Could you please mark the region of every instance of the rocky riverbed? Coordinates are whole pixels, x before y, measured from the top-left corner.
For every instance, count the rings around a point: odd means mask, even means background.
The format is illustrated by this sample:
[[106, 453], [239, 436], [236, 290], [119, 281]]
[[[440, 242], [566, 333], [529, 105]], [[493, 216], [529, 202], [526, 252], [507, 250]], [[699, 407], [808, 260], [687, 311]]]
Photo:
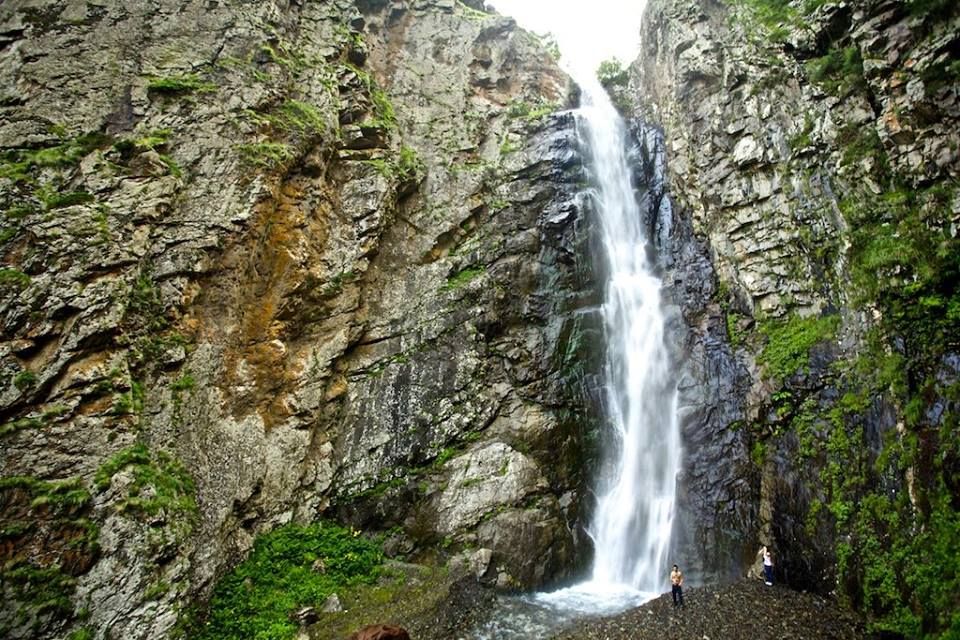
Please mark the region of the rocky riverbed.
[[813, 594], [798, 592], [781, 586], [767, 587], [759, 580], [743, 580], [732, 584], [688, 589], [685, 593], [685, 608], [673, 608], [670, 594], [665, 594], [641, 606], [613, 617], [598, 619], [586, 619], [552, 640], [736, 640], [747, 638], [754, 640], [852, 639], [865, 637], [863, 626], [855, 616], [840, 609], [835, 603]]

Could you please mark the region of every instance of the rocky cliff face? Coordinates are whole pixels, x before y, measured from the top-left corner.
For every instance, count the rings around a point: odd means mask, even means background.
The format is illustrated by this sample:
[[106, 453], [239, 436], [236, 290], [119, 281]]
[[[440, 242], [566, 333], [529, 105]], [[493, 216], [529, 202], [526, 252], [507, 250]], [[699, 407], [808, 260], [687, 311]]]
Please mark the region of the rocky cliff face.
[[255, 535], [280, 523], [334, 517], [372, 531], [390, 531], [387, 552], [415, 560], [441, 548], [500, 586], [534, 586], [558, 578], [575, 567], [585, 398], [581, 396], [593, 327], [581, 309], [591, 303], [592, 287], [574, 195], [579, 176], [570, 114], [551, 115], [567, 104], [570, 84], [536, 40], [506, 19], [453, 0], [222, 3], [168, 1], [132, 3], [5, 2], [0, 10], [0, 237], [2, 316], [0, 411], [3, 597], [0, 625], [6, 638], [62, 637], [72, 630], [101, 637], [155, 638], [167, 635], [183, 603], [207, 592], [212, 580], [244, 554]]
[[913, 635], [950, 628], [956, 577], [937, 567], [955, 564], [958, 536], [957, 309], [960, 148], [957, 55], [960, 42], [956, 4], [943, 2], [650, 1], [642, 30], [643, 52], [632, 70], [630, 90], [636, 117], [657, 123], [665, 132], [669, 188], [676, 201], [674, 234], [660, 246], [674, 260], [666, 278], [687, 325], [684, 395], [686, 453], [676, 553], [705, 577], [726, 577], [747, 570], [760, 543], [774, 544], [781, 576], [796, 586], [834, 592], [870, 615], [875, 627]]

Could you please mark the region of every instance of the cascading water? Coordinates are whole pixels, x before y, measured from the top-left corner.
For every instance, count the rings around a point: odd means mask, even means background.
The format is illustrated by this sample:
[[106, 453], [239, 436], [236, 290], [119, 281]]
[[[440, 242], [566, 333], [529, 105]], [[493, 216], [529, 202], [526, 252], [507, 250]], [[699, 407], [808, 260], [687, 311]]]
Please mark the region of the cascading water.
[[[681, 454], [677, 409], [677, 387], [671, 368], [660, 296], [661, 283], [651, 263], [652, 246], [632, 184], [626, 127], [600, 83], [590, 74], [579, 77], [583, 105], [578, 112], [578, 133], [582, 148], [587, 151], [591, 187], [586, 192], [597, 215], [604, 258], [605, 296], [602, 310], [607, 348], [605, 367], [605, 410], [609, 433], [605, 439], [605, 457], [597, 482], [594, 518], [587, 528], [596, 548], [591, 580], [556, 592], [536, 594], [503, 603], [496, 620], [474, 634], [477, 639], [541, 637], [576, 617], [592, 614], [608, 614], [639, 604], [666, 590], [669, 547], [675, 500], [675, 485]], [[659, 220], [662, 233], [669, 222], [668, 215]]]
[[581, 131], [585, 134], [594, 186], [591, 193], [598, 215], [606, 261], [606, 293], [603, 309], [607, 347], [605, 371], [607, 420], [613, 432], [607, 443], [607, 457], [594, 519], [588, 530], [596, 546], [592, 582], [603, 585], [619, 585], [657, 594], [665, 581], [675, 493], [675, 482], [681, 454], [676, 405], [677, 394], [664, 335], [665, 320], [660, 302], [661, 283], [648, 259], [649, 242], [634, 192], [626, 152], [626, 127], [598, 82], [589, 78], [583, 85], [584, 105], [580, 111]]

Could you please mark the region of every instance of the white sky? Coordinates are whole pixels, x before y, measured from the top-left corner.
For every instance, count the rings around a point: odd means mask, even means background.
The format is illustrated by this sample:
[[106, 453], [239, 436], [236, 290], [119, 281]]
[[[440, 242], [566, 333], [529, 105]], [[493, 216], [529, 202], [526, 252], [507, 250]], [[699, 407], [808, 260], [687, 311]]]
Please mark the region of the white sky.
[[617, 57], [626, 65], [635, 59], [639, 50], [639, 28], [645, 0], [487, 0], [499, 13], [514, 17], [521, 26], [542, 35], [548, 31], [555, 36], [560, 46], [563, 66], [571, 65], [594, 72], [602, 60]]

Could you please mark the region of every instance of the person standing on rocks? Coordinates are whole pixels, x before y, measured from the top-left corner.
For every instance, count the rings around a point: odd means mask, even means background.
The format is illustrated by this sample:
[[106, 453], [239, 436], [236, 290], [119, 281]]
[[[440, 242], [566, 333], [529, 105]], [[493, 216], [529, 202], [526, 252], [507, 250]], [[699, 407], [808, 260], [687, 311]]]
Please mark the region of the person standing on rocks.
[[680, 606], [685, 608], [682, 591], [683, 575], [677, 564], [674, 564], [671, 571], [670, 576], [672, 587], [672, 595], [674, 607]]
[[773, 586], [773, 567], [772, 556], [767, 546], [764, 546], [762, 551], [763, 553], [763, 566], [765, 577], [765, 584], [768, 586]]

